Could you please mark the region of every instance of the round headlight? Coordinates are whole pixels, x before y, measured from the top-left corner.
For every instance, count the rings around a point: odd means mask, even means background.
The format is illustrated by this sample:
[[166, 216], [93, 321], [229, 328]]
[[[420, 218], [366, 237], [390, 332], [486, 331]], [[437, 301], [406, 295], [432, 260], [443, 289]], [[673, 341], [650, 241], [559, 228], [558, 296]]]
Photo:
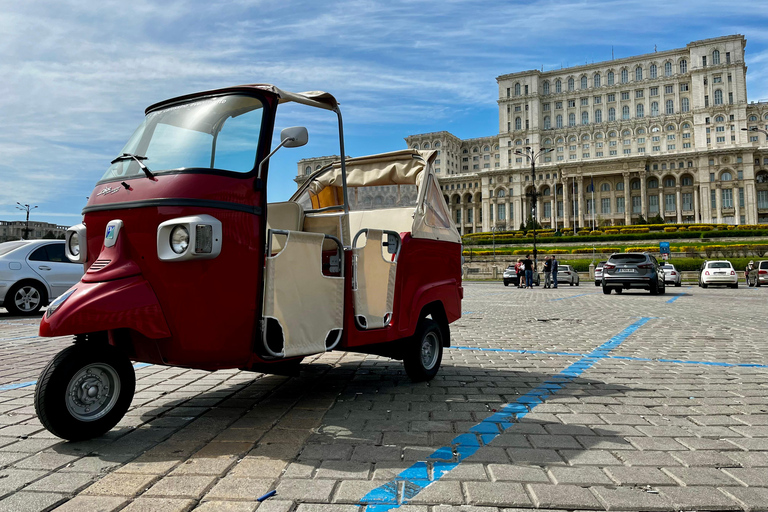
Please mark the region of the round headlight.
[[79, 236], [77, 232], [73, 232], [69, 239], [69, 248], [70, 254], [76, 257], [79, 256], [80, 251], [80, 247]]
[[178, 254], [181, 254], [185, 252], [189, 244], [189, 232], [185, 226], [180, 225], [173, 228], [171, 232], [170, 239], [170, 244], [173, 251]]

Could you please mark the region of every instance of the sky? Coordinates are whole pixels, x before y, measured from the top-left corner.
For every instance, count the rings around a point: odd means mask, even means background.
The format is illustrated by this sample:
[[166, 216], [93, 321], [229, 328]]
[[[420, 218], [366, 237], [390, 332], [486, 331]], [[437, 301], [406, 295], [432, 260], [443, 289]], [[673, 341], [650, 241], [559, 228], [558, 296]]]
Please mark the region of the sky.
[[[341, 102], [347, 155], [357, 156], [403, 149], [407, 135], [445, 130], [463, 139], [498, 134], [497, 76], [532, 69], [548, 70], [608, 60], [642, 54], [682, 47], [695, 40], [734, 34], [745, 35], [749, 101], [768, 98], [768, 3], [758, 1], [578, 0], [478, 1], [450, 0], [399, 1], [346, 0], [326, 2], [282, 0], [131, 0], [29, 0], [22, 2], [0, 1], [0, 220], [23, 220], [24, 213], [15, 209], [17, 202], [38, 206], [29, 219], [71, 225], [81, 222], [81, 210], [96, 183], [143, 118], [146, 106], [164, 99], [198, 91], [247, 83], [270, 83], [289, 91], [326, 90]], [[311, 143], [302, 149], [282, 149], [270, 166], [270, 200], [286, 200], [295, 190], [296, 162], [302, 158], [340, 153], [331, 113], [287, 109], [277, 122], [276, 132], [289, 125], [308, 125]]]

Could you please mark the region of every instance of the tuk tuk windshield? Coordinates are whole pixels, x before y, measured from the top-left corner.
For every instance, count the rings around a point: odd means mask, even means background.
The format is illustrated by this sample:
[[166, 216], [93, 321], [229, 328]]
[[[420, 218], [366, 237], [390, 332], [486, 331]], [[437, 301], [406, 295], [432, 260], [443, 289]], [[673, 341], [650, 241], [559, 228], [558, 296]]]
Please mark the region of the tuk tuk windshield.
[[[182, 171], [192, 169], [211, 169], [244, 173], [252, 171], [256, 166], [256, 155], [262, 123], [263, 105], [257, 98], [243, 95], [230, 95], [204, 99], [170, 107], [149, 113], [119, 154], [136, 155], [153, 174], [168, 171]], [[111, 164], [101, 179], [106, 180], [145, 176], [135, 158], [125, 158]]]

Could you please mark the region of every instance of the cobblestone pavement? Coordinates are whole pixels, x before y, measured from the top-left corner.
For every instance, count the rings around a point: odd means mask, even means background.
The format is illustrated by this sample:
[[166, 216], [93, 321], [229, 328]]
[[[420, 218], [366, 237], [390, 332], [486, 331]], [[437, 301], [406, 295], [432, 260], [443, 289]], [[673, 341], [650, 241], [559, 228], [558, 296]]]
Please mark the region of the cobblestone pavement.
[[[531, 508], [567, 510], [768, 510], [768, 327], [766, 320], [768, 289], [669, 288], [667, 295], [654, 297], [642, 291], [606, 296], [590, 283], [553, 290], [519, 290], [496, 283], [465, 283], [464, 317], [452, 326], [453, 348], [446, 350], [439, 375], [430, 383], [411, 384], [398, 361], [337, 351], [308, 361], [300, 378], [290, 378], [233, 371], [206, 372], [156, 366], [137, 368], [137, 393], [127, 417], [107, 436], [87, 442], [65, 443], [46, 432], [36, 419], [33, 406], [34, 380], [48, 360], [70, 340], [36, 338], [38, 318], [17, 318], [0, 311], [0, 512], [55, 511], [315, 511], [508, 512]], [[255, 500], [274, 488], [276, 495], [260, 504]]]

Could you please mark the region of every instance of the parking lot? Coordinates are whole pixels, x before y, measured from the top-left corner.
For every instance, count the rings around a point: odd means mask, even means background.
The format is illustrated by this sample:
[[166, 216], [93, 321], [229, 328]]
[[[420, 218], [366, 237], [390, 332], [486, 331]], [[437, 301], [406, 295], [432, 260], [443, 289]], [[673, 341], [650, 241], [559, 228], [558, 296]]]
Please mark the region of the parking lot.
[[[0, 309], [0, 511], [237, 511], [282, 512], [403, 510], [408, 512], [507, 511], [532, 508], [566, 510], [768, 510], [768, 288], [668, 288], [666, 295], [654, 296], [639, 289], [605, 296], [588, 281], [577, 287], [523, 290], [487, 282], [466, 282], [463, 318], [452, 325], [452, 348], [445, 351], [442, 369], [431, 383], [411, 384], [398, 361], [337, 351], [308, 360], [300, 377], [292, 378], [233, 371], [207, 372], [140, 364], [137, 370], [137, 392], [130, 412], [107, 437], [80, 443], [65, 443], [46, 432], [34, 416], [34, 385], [41, 368], [70, 340], [37, 338], [38, 318], [10, 317]], [[255, 500], [273, 489], [277, 494], [260, 503]]]

